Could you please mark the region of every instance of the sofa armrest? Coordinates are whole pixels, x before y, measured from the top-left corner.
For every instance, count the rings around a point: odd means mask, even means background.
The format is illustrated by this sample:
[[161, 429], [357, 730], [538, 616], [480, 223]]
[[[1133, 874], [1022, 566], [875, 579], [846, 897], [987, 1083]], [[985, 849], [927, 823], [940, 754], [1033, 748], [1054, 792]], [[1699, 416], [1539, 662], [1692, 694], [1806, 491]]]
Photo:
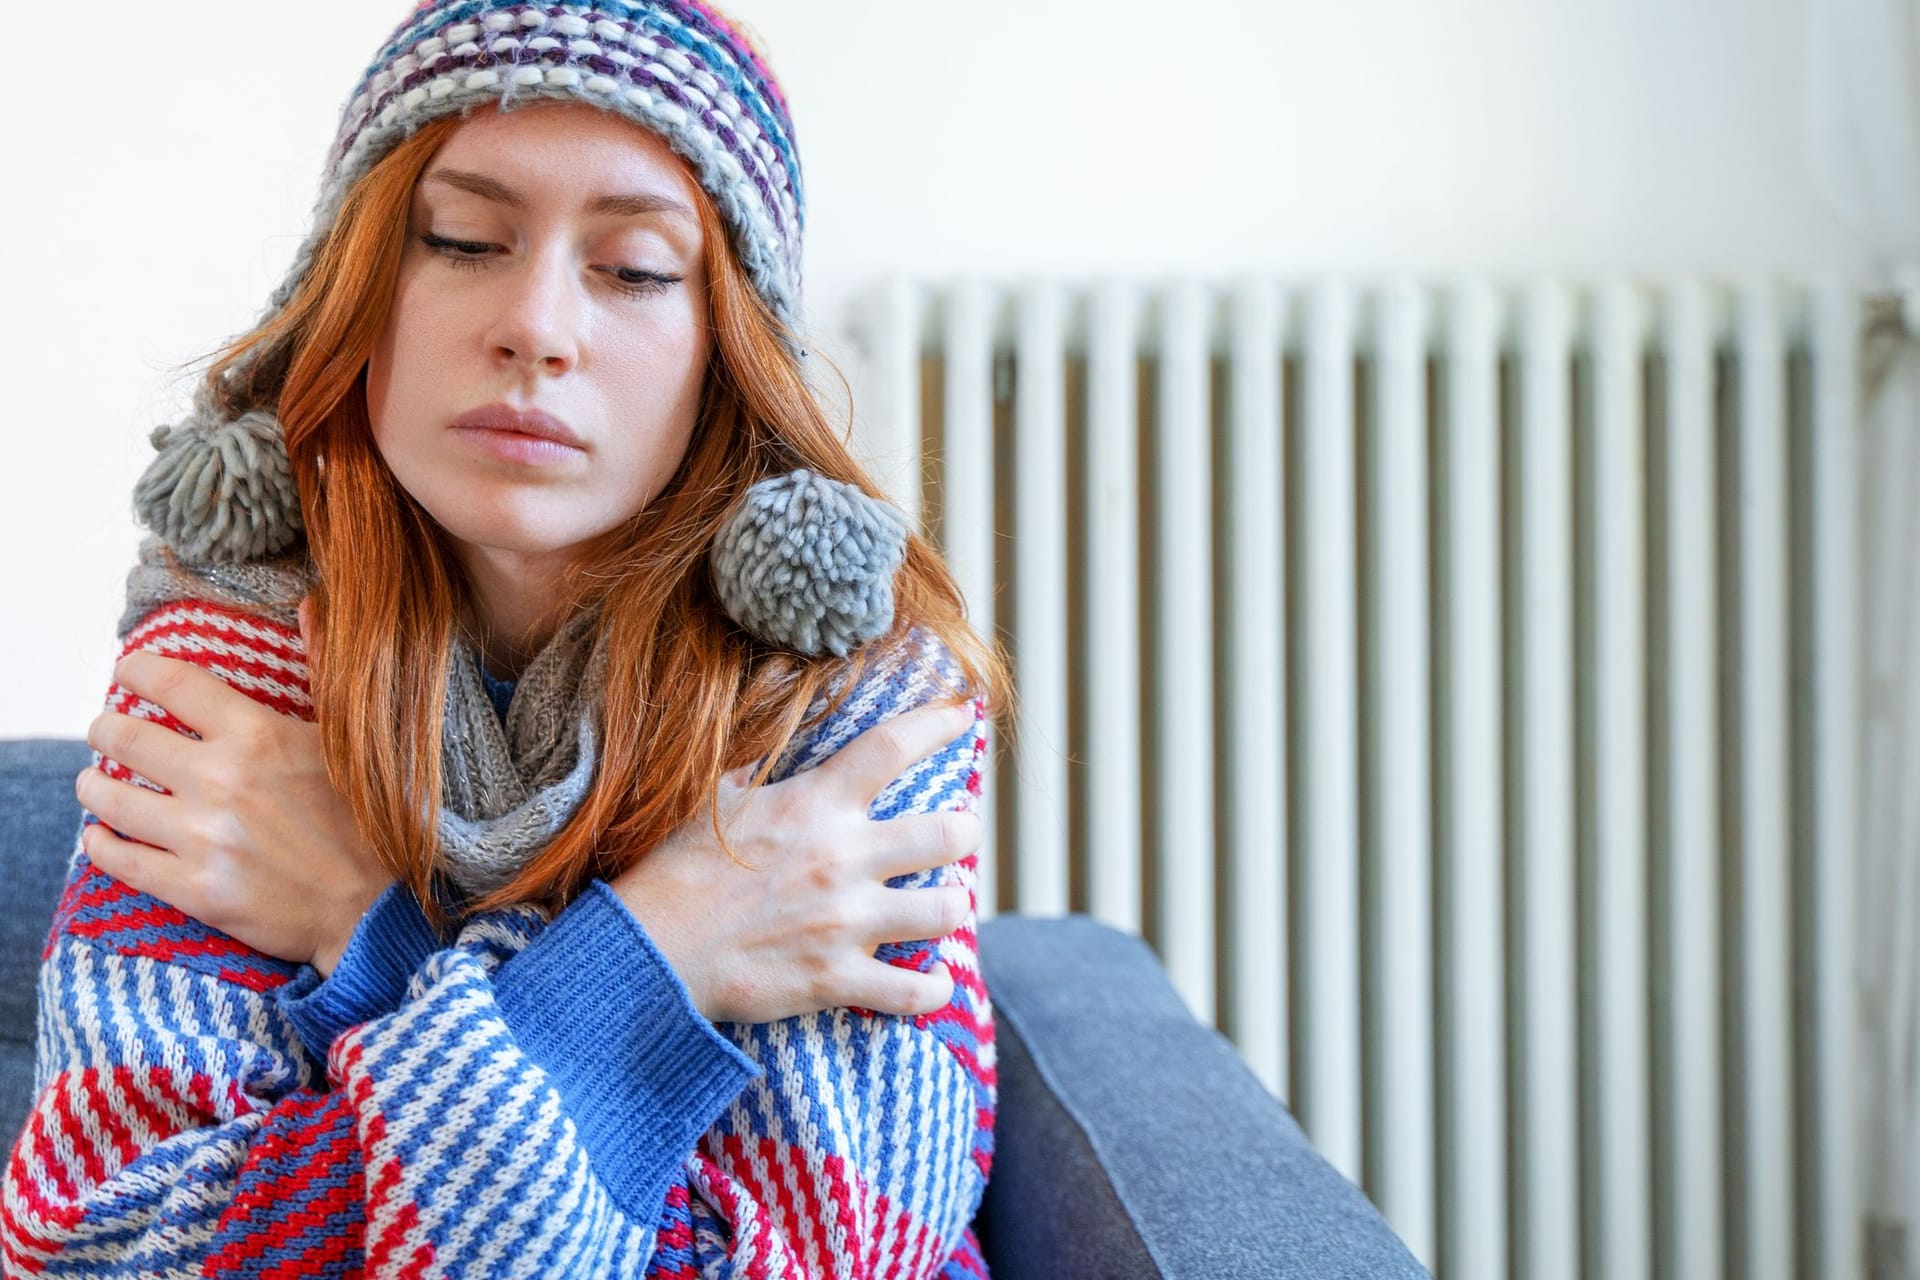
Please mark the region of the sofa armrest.
[[83, 739], [0, 739], [0, 883], [6, 886], [7, 911], [0, 913], [0, 1139], [10, 1147], [31, 1106], [36, 1031], [36, 999], [39, 962], [48, 938], [51, 918], [68, 871], [83, 812], [74, 792], [75, 776], [92, 761], [91, 750]]
[[1008, 915], [991, 918], [980, 930], [979, 953], [996, 1020], [999, 1100], [994, 1162], [976, 1225], [994, 1280], [1094, 1277], [1417, 1277], [1426, 1275], [1362, 1193], [1316, 1153], [1284, 1106], [1257, 1080], [1225, 1038], [1195, 1021], [1146, 943], [1082, 915], [1046, 919]]

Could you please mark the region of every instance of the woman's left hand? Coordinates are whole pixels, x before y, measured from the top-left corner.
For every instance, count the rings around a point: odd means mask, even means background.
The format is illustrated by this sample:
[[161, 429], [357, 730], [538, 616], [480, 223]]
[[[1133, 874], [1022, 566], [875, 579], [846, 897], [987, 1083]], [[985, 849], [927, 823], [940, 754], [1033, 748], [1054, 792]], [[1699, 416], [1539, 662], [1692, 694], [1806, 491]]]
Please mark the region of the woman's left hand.
[[102, 822], [83, 829], [83, 848], [98, 869], [269, 956], [330, 972], [365, 912], [394, 878], [363, 839], [349, 807], [328, 778], [317, 725], [277, 713], [193, 663], [137, 650], [120, 660], [114, 675], [119, 685], [166, 709], [200, 735], [198, 740], [157, 723], [106, 710], [91, 724], [86, 740], [106, 757], [168, 789], [165, 795], [90, 767], [77, 776], [76, 795]]

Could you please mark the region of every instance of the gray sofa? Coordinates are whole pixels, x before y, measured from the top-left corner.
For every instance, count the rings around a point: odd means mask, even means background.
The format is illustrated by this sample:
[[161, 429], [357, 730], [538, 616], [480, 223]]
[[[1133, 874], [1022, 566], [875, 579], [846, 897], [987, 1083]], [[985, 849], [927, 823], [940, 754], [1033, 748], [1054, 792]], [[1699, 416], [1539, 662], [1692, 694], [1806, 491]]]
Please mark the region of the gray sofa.
[[[1082, 916], [1048, 919], [1001, 915], [982, 926], [979, 952], [996, 1012], [1000, 1078], [995, 1163], [976, 1226], [995, 1280], [1159, 1277], [1401, 1277], [1425, 1275], [1363, 1195], [1316, 1154], [1283, 1106], [1246, 1069], [1226, 1039], [1194, 1021], [1144, 943]], [[36, 972], [80, 816], [71, 784], [91, 755], [82, 740], [0, 740], [0, 879], [7, 909], [0, 913], [0, 1128], [9, 1149], [29, 1107], [34, 1046]]]

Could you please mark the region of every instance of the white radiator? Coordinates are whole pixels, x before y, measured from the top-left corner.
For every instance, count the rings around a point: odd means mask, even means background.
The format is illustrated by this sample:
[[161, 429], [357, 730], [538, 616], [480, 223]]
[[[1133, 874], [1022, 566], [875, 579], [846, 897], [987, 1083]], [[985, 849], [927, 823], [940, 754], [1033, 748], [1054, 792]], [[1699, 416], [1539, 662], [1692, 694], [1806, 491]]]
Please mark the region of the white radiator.
[[1458, 283], [890, 284], [856, 308], [856, 340], [872, 364], [860, 410], [863, 448], [945, 549], [983, 633], [999, 633], [1016, 663], [1021, 707], [997, 754], [983, 911], [1086, 912], [1148, 939], [1196, 1014], [1227, 1034], [1337, 1167], [1363, 1185], [1413, 1250], [1445, 1277], [1851, 1277], [1861, 1274], [1849, 967], [1858, 765], [1856, 434], [1862, 299], [1838, 281], [1677, 279]]

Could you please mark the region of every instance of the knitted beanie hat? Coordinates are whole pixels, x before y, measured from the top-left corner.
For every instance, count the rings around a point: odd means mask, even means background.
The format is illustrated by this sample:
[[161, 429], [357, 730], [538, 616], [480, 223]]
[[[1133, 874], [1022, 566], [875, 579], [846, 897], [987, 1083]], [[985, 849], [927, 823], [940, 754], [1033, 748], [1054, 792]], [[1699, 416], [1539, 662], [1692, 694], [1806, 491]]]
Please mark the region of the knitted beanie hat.
[[[434, 118], [538, 98], [587, 103], [634, 121], [662, 138], [685, 162], [728, 226], [734, 250], [757, 291], [783, 325], [797, 357], [804, 197], [792, 122], [779, 84], [742, 30], [705, 0], [615, 0], [597, 5], [424, 0], [384, 43], [346, 105], [328, 157], [312, 228], [261, 318], [263, 324], [290, 301], [323, 245], [353, 184], [412, 132]], [[710, 559], [718, 595], [733, 620], [763, 640], [807, 653], [844, 653], [892, 624], [892, 576], [904, 556], [908, 526], [903, 514], [852, 486], [803, 470], [756, 484], [718, 535]], [[137, 515], [183, 557], [202, 562], [246, 561], [279, 554], [302, 535], [299, 502], [279, 423], [261, 409], [228, 420], [201, 394], [189, 419], [151, 435], [159, 454], [135, 490]]]

